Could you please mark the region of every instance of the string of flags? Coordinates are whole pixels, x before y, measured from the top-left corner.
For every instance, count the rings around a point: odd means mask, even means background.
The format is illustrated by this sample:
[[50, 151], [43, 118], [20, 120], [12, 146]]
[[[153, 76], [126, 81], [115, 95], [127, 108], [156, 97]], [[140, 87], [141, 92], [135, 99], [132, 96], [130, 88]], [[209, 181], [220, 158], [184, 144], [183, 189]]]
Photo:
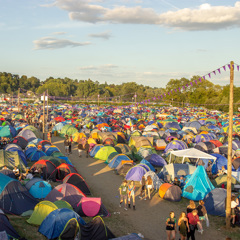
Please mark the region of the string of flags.
[[[149, 99], [141, 101], [136, 103], [136, 105], [142, 104], [147, 104], [151, 102], [151, 100], [153, 101], [160, 100], [164, 98], [168, 95], [170, 95], [174, 93], [175, 91], [177, 94], [177, 91], [181, 92], [183, 90], [187, 89], [190, 85], [193, 86], [193, 84], [199, 85], [197, 84], [200, 83], [201, 83], [204, 78], [205, 81], [207, 77], [210, 78], [214, 75], [219, 74], [221, 74], [223, 70], [226, 71], [231, 69], [231, 64], [227, 64], [220, 67], [204, 75], [198, 79], [197, 79], [193, 81], [188, 84], [182, 86], [177, 89], [178, 88], [169, 91], [169, 92], [163, 94], [156, 97], [153, 97]], [[233, 69], [236, 69], [238, 72], [240, 68], [240, 65], [234, 63], [233, 65]], [[135, 106], [135, 104], [133, 104], [127, 107], [131, 107]]]

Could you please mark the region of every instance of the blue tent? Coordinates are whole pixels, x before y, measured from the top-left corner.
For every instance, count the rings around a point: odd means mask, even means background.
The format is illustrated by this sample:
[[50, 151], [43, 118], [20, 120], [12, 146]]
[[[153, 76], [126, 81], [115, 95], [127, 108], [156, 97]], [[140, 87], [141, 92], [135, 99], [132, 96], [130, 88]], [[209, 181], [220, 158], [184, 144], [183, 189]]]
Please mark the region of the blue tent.
[[162, 167], [168, 164], [166, 162], [160, 155], [156, 154], [152, 154], [148, 156], [144, 159], [148, 160], [149, 163], [154, 166], [158, 167]]
[[53, 146], [48, 146], [50, 147], [46, 148], [45, 152], [47, 156], [49, 156], [54, 152], [60, 152], [60, 151], [57, 147]]
[[41, 199], [45, 198], [50, 192], [52, 189], [51, 185], [47, 182], [43, 180], [40, 178], [33, 178], [27, 182], [25, 186], [28, 190], [29, 192], [34, 198]]
[[45, 156], [47, 155], [42, 151], [38, 149], [36, 150], [30, 155], [29, 160], [32, 161], [38, 161], [40, 157]]
[[189, 179], [185, 186], [184, 185], [182, 196], [189, 199], [196, 201], [203, 200], [206, 195], [211, 191], [215, 188], [214, 187], [209, 179], [205, 170], [203, 166], [198, 166], [197, 168]]
[[140, 163], [141, 164], [145, 164], [149, 167], [151, 171], [155, 172], [155, 168], [149, 163], [150, 162], [145, 159], [142, 159]]
[[66, 163], [70, 165], [73, 165], [67, 156], [58, 156], [58, 158], [65, 160]]
[[121, 162], [122, 161], [131, 161], [131, 160], [127, 155], [121, 154], [119, 154], [115, 156], [108, 165], [110, 168], [116, 168]]
[[221, 216], [225, 217], [225, 210], [226, 208], [225, 203], [227, 195], [227, 193], [226, 189], [220, 188], [215, 188], [205, 196], [204, 200], [206, 209], [208, 214], [212, 215]]
[[21, 215], [23, 212], [34, 209], [35, 205], [39, 202], [34, 198], [33, 198], [27, 190], [19, 181], [9, 177], [1, 173], [0, 174], [0, 208], [6, 213], [11, 213], [17, 215]]
[[145, 167], [141, 166], [145, 164], [139, 165], [141, 164], [139, 164], [135, 166], [130, 169], [127, 173], [125, 178], [126, 180], [141, 181], [142, 177], [150, 170], [147, 170]]
[[[62, 235], [68, 224], [71, 219], [75, 220], [76, 225], [75, 225], [77, 229], [73, 232], [77, 233], [79, 228], [79, 224], [84, 225], [86, 224], [84, 220], [75, 212], [72, 210], [65, 208], [61, 208], [63, 209], [57, 209], [51, 212], [44, 220], [40, 226], [38, 230], [41, 234], [42, 234], [48, 239], [53, 239], [57, 238], [61, 235]], [[72, 240], [75, 236], [71, 238]]]
[[97, 145], [96, 144], [90, 152], [89, 155], [92, 157], [94, 157], [99, 150], [103, 147], [104, 147], [104, 145], [98, 144]]
[[226, 167], [224, 168], [227, 169], [227, 162], [228, 162], [227, 158], [226, 158], [223, 156], [219, 154], [214, 153], [210, 155], [212, 155], [213, 156], [218, 158], [214, 161], [214, 162], [212, 166], [212, 172], [213, 174], [217, 174], [218, 172], [218, 170], [222, 169], [222, 166]]
[[37, 149], [37, 147], [27, 147], [29, 148], [25, 149], [25, 155], [27, 159], [32, 155], [32, 153], [36, 151]]
[[164, 151], [165, 154], [169, 149], [176, 150], [181, 150], [186, 149], [188, 148], [186, 143], [180, 140], [174, 140], [169, 143], [167, 145]]

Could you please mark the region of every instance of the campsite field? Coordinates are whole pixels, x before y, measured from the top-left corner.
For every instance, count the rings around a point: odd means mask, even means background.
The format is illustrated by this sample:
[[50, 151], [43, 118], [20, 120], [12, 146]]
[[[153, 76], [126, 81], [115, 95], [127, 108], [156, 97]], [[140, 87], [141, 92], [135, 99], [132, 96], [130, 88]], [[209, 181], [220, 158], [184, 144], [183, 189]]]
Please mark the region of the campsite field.
[[[184, 199], [179, 203], [162, 200], [156, 193], [151, 200], [140, 200], [137, 196], [136, 201], [136, 211], [130, 210], [126, 211], [122, 208], [119, 208], [119, 198], [118, 189], [121, 184], [123, 177], [115, 174], [103, 161], [85, 157], [79, 158], [77, 152], [77, 145], [73, 144], [72, 148], [73, 152], [69, 157], [72, 162], [81, 175], [83, 176], [89, 186], [94, 197], [101, 197], [103, 203], [110, 212], [111, 216], [104, 219], [105, 223], [116, 236], [119, 236], [134, 232], [143, 234], [146, 239], [153, 240], [166, 239], [165, 226], [165, 221], [168, 216], [170, 211], [174, 211], [178, 219], [181, 211], [185, 211], [188, 204], [188, 200]], [[224, 239], [228, 236], [231, 236], [233, 240], [240, 239], [240, 232], [239, 228], [233, 229], [231, 233], [224, 231], [224, 218], [210, 216], [210, 227], [208, 230], [205, 226], [203, 235], [197, 232], [195, 238], [199, 240]], [[63, 139], [59, 137], [53, 137], [52, 141], [64, 154]], [[138, 188], [137, 195], [139, 194], [139, 186]], [[179, 235], [178, 234], [176, 238], [177, 240]]]
[[[119, 198], [118, 189], [121, 184], [123, 177], [115, 174], [103, 161], [85, 157], [79, 158], [77, 151], [77, 145], [73, 144], [72, 149], [73, 153], [68, 156], [78, 171], [84, 178], [89, 186], [93, 196], [102, 198], [102, 202], [109, 211], [111, 216], [103, 219], [105, 223], [116, 236], [120, 236], [135, 232], [136, 233], [141, 233], [146, 240], [159, 240], [166, 239], [165, 226], [165, 221], [168, 216], [170, 211], [175, 211], [177, 219], [182, 211], [186, 211], [186, 207], [188, 204], [188, 200], [183, 198], [180, 202], [170, 202], [163, 200], [155, 193], [151, 200], [140, 200], [137, 196], [136, 200], [136, 211], [130, 209], [126, 212], [123, 208], [119, 208]], [[238, 228], [232, 229], [230, 233], [225, 230], [224, 223], [225, 219], [221, 217], [209, 216], [210, 222], [210, 227], [208, 230], [204, 224], [204, 234], [202, 235], [196, 231], [196, 240], [210, 240], [214, 239], [218, 240], [222, 239], [225, 240], [227, 236], [231, 237], [234, 240], [240, 239], [240, 229]], [[38, 232], [38, 227], [30, 225], [26, 222], [27, 218], [16, 216], [9, 216], [11, 222], [20, 235], [24, 237], [28, 240], [37, 240], [47, 239]], [[59, 137], [53, 137], [52, 142], [55, 145], [64, 153], [63, 139]], [[140, 193], [140, 186], [137, 186], [137, 195]], [[90, 218], [84, 220], [87, 222], [91, 220]], [[179, 239], [179, 234], [177, 234], [176, 239]]]

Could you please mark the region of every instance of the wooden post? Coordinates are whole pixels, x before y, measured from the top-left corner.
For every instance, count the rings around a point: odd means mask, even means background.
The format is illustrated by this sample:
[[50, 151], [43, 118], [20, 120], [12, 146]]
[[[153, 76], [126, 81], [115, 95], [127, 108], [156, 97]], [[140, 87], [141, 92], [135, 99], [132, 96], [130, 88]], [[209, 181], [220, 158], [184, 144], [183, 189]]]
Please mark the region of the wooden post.
[[99, 98], [100, 96], [98, 93], [98, 106], [100, 106]]
[[44, 136], [45, 130], [45, 93], [44, 91], [43, 100], [43, 130], [42, 128], [43, 134], [43, 140], [45, 140]]
[[12, 104], [11, 104], [13, 107], [13, 100], [14, 96], [12, 91], [12, 102], [11, 100]]
[[226, 209], [226, 228], [229, 229], [230, 229], [231, 225], [230, 223], [231, 219], [231, 188], [232, 168], [232, 143], [233, 123], [233, 98], [234, 70], [234, 63], [235, 62], [231, 61], [230, 66], [230, 84], [229, 103], [229, 123], [228, 142], [228, 155], [227, 174], [227, 190]]
[[20, 103], [20, 88], [18, 88], [18, 111], [19, 113]]
[[[46, 121], [48, 124], [48, 88], [47, 91], [47, 116]], [[49, 129], [48, 128], [48, 130], [49, 130]]]

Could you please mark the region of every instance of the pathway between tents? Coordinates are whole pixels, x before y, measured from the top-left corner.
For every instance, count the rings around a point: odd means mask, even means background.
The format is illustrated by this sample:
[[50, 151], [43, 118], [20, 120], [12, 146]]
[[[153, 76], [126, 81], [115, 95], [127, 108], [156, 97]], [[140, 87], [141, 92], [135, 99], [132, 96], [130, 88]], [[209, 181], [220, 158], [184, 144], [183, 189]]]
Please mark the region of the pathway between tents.
[[[159, 240], [166, 239], [165, 225], [165, 221], [168, 216], [170, 211], [175, 211], [177, 219], [182, 211], [186, 211], [187, 202], [174, 203], [163, 200], [156, 193], [151, 200], [140, 200], [137, 196], [136, 201], [136, 211], [130, 209], [126, 212], [123, 208], [119, 208], [119, 196], [118, 189], [123, 180], [123, 177], [115, 174], [104, 162], [90, 157], [86, 158], [84, 155], [82, 158], [78, 158], [77, 145], [72, 143], [72, 154], [69, 155], [70, 160], [78, 171], [84, 178], [89, 186], [94, 197], [101, 197], [104, 205], [110, 211], [111, 215], [110, 217], [104, 219], [105, 223], [116, 236], [121, 236], [133, 232], [142, 234], [146, 239], [153, 240]], [[195, 236], [197, 240], [225, 239], [224, 235], [220, 230], [216, 230], [214, 225], [210, 223], [211, 227], [207, 230], [204, 224], [205, 230], [202, 236], [198, 231]], [[64, 153], [63, 139], [59, 137], [53, 137], [52, 142]], [[175, 239], [179, 239], [179, 233]], [[140, 194], [138, 190], [137, 195]]]

